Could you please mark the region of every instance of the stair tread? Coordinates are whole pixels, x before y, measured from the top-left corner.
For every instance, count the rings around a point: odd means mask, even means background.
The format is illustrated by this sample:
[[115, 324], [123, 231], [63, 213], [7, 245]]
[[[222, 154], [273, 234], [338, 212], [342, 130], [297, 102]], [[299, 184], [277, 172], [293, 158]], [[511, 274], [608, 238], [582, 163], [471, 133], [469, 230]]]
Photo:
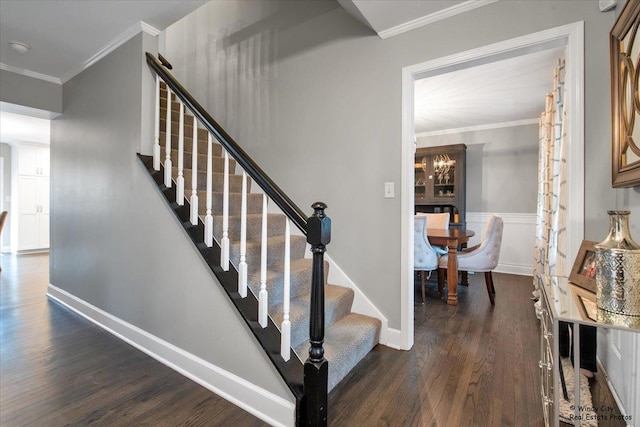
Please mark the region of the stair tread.
[[[285, 235], [276, 235], [267, 237], [267, 246], [271, 243], [278, 242], [285, 242]], [[251, 246], [260, 246], [262, 243], [260, 238], [256, 239], [246, 239], [247, 252]], [[304, 236], [300, 236], [292, 235], [291, 237], [290, 235], [291, 245], [294, 245], [294, 241], [299, 242], [302, 240], [304, 240], [306, 244], [306, 239]], [[241, 246], [239, 241], [237, 242], [230, 242], [232, 247], [238, 246], [237, 247]], [[275, 266], [276, 262], [274, 262], [269, 265]], [[277, 262], [278, 264], [281, 262]]]
[[[295, 298], [291, 299], [290, 304], [290, 319], [291, 323], [303, 317], [308, 317], [309, 313], [310, 289]], [[339, 300], [346, 297], [352, 299], [354, 294], [353, 290], [345, 287], [330, 284], [325, 286], [325, 311], [328, 311], [327, 307]], [[274, 306], [271, 306], [270, 311], [274, 320], [279, 324], [283, 321], [283, 303], [280, 303]], [[325, 327], [327, 327], [327, 323], [325, 320]]]
[[[355, 313], [350, 313], [325, 330], [325, 337], [323, 347], [325, 351], [324, 356], [329, 363], [329, 369], [328, 390], [331, 391], [378, 343], [381, 324], [379, 319]], [[295, 348], [295, 352], [303, 362], [307, 357], [310, 346], [309, 342], [305, 342]]]
[[[300, 259], [290, 260], [290, 269], [293, 273], [293, 271], [303, 270], [307, 270], [311, 271], [312, 265], [312, 259], [301, 258]], [[281, 262], [272, 265], [267, 268], [267, 282], [268, 286], [278, 276], [283, 276], [283, 263]], [[249, 281], [253, 280], [255, 283], [259, 283], [260, 273], [253, 273], [248, 276]]]
[[[260, 255], [262, 243], [260, 239], [246, 240], [246, 255], [249, 273], [252, 276], [260, 267]], [[267, 248], [271, 250], [277, 249], [275, 257], [272, 252], [272, 255], [267, 254], [267, 266], [273, 266], [282, 262], [282, 258], [284, 251], [285, 235], [276, 235], [267, 237]], [[306, 238], [303, 236], [296, 236], [292, 235], [290, 239], [290, 250], [291, 260], [304, 258], [304, 254], [306, 245]], [[230, 245], [230, 251], [231, 259], [234, 264], [239, 260], [239, 255], [240, 241], [232, 241]]]
[[[354, 295], [353, 290], [341, 286], [333, 285], [325, 285], [325, 329], [330, 329], [332, 325], [350, 313]], [[310, 286], [305, 292], [290, 301], [291, 342], [291, 346], [295, 348], [308, 339], [310, 312]], [[281, 302], [274, 306], [270, 306], [270, 315], [276, 324], [280, 325], [284, 317], [283, 308], [283, 303]]]

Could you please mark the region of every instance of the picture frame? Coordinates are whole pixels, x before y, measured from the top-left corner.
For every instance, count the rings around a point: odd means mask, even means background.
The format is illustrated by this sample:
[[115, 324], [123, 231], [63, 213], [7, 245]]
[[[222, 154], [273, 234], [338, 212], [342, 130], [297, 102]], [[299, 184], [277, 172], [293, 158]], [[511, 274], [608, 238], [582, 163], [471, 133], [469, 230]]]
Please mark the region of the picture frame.
[[611, 102], [612, 106], [612, 187], [617, 188], [640, 186], [640, 98], [638, 92], [640, 60], [640, 38], [638, 34], [640, 23], [640, 0], [628, 0], [616, 21], [610, 33]]
[[576, 285], [596, 294], [596, 261], [595, 246], [597, 242], [587, 240], [583, 240], [575, 260], [569, 277], [569, 281]]
[[570, 287], [571, 293], [578, 309], [583, 320], [597, 322], [598, 320], [598, 311], [596, 299], [596, 294], [578, 286], [571, 284]]

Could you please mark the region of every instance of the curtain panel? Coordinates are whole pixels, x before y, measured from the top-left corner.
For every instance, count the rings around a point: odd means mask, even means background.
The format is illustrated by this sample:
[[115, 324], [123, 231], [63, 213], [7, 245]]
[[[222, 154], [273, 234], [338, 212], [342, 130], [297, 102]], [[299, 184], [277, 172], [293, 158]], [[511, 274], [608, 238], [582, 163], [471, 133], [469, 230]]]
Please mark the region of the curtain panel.
[[567, 245], [566, 220], [566, 204], [567, 198], [566, 169], [567, 137], [566, 133], [567, 119], [567, 114], [564, 102], [566, 92], [565, 85], [565, 59], [559, 59], [554, 71], [554, 90], [546, 95], [546, 104], [545, 111], [540, 115], [539, 130], [538, 185], [537, 204], [536, 237], [534, 251], [534, 286], [537, 290], [538, 278], [543, 275], [551, 275], [566, 276], [566, 249]]

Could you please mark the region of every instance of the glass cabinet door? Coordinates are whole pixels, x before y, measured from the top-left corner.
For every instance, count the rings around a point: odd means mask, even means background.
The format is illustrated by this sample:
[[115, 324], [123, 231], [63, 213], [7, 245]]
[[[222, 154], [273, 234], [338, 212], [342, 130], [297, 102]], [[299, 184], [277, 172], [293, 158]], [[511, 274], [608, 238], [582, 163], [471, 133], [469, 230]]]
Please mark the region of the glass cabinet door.
[[420, 201], [425, 200], [426, 196], [427, 185], [426, 181], [427, 161], [427, 157], [423, 157], [420, 159], [416, 159], [416, 162], [414, 166], [415, 178], [414, 184], [415, 186], [415, 197], [416, 201]]
[[452, 198], [456, 196], [455, 177], [456, 160], [451, 158], [448, 154], [439, 154], [433, 157], [433, 191], [434, 197], [441, 198]]

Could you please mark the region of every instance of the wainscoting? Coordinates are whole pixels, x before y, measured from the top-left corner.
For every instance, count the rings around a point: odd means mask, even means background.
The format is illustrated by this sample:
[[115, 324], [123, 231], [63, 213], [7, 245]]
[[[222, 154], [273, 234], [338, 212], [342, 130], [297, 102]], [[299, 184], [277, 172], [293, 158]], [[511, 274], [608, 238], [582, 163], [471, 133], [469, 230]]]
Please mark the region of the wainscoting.
[[501, 213], [479, 212], [467, 212], [467, 228], [475, 231], [476, 235], [470, 240], [469, 245], [470, 246], [480, 243], [483, 237], [486, 225], [491, 215], [495, 215], [503, 219], [504, 223], [503, 237], [499, 263], [495, 271], [505, 273], [521, 275], [532, 275], [533, 267], [533, 249], [535, 240], [536, 224], [536, 214], [532, 213]]

